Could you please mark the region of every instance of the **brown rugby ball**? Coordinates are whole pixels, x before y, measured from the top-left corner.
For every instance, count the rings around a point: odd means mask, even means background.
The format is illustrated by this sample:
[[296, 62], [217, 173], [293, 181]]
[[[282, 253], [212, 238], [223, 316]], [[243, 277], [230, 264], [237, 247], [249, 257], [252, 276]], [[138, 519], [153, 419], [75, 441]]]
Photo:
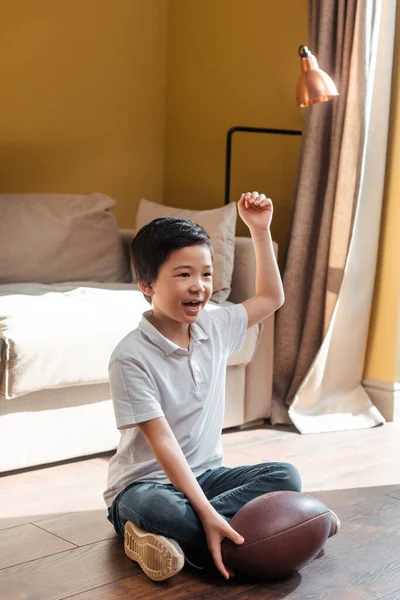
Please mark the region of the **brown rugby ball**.
[[279, 579], [290, 575], [299, 570], [321, 551], [329, 535], [331, 526], [331, 515], [328, 509], [321, 501], [304, 493], [289, 491], [279, 491], [262, 495], [245, 504], [231, 520], [230, 525], [246, 539], [242, 545], [237, 545], [226, 537], [222, 543], [222, 557], [225, 565], [236, 572], [264, 579]]

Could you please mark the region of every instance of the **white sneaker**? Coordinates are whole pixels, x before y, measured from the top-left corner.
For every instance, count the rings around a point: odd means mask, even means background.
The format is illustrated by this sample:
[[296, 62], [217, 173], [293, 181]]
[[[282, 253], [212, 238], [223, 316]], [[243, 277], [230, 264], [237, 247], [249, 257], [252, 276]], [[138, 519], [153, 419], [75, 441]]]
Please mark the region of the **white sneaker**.
[[166, 537], [144, 531], [128, 520], [125, 525], [124, 536], [124, 549], [127, 556], [132, 560], [138, 563], [146, 575], [151, 579], [155, 581], [161, 581], [169, 578], [180, 572], [184, 565], [185, 559], [183, 552], [176, 541]]
[[332, 518], [331, 528], [329, 536], [328, 535], [329, 538], [335, 535], [339, 532], [341, 527], [341, 523], [338, 517], [335, 512], [329, 509], [328, 509], [331, 514]]

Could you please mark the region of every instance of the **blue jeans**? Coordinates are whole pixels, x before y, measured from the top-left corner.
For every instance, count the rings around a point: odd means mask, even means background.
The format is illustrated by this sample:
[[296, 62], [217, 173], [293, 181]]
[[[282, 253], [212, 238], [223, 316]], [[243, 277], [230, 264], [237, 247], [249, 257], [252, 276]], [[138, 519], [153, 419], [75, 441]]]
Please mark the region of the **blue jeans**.
[[[208, 549], [206, 537], [200, 519], [183, 493], [179, 492], [170, 484], [162, 484], [154, 482], [139, 482], [128, 487], [117, 496], [109, 510], [108, 516], [118, 535], [123, 536], [125, 523], [129, 520], [144, 530], [176, 540], [179, 544], [188, 560], [197, 566], [208, 567], [214, 565]], [[272, 462], [234, 468], [222, 467], [209, 470], [196, 478], [211, 505], [229, 522], [239, 509], [252, 499], [269, 492], [285, 490], [301, 491], [301, 480], [296, 467], [287, 463]]]

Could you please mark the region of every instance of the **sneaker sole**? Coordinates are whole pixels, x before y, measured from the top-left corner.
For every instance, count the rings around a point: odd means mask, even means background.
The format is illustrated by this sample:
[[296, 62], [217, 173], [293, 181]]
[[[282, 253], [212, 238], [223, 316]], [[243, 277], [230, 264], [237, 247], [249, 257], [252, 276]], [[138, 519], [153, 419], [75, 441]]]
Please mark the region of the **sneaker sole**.
[[146, 532], [143, 531], [130, 521], [125, 524], [124, 539], [124, 549], [127, 556], [132, 560], [138, 563], [146, 575], [151, 579], [155, 581], [161, 581], [169, 578], [177, 574], [184, 567], [184, 556], [178, 550], [166, 537]]

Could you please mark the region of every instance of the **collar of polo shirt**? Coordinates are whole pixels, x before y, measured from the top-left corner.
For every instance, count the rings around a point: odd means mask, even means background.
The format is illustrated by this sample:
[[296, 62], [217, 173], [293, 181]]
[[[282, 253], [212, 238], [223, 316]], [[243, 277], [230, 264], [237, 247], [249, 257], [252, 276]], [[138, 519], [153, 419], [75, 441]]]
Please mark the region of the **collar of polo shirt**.
[[[145, 335], [167, 355], [169, 355], [178, 350], [180, 350], [186, 353], [189, 352], [183, 348], [182, 348], [161, 334], [156, 327], [153, 326], [149, 321], [147, 317], [151, 315], [152, 311], [150, 310], [144, 313], [138, 327]], [[195, 323], [189, 324], [191, 338], [196, 345], [209, 338], [199, 324]]]

